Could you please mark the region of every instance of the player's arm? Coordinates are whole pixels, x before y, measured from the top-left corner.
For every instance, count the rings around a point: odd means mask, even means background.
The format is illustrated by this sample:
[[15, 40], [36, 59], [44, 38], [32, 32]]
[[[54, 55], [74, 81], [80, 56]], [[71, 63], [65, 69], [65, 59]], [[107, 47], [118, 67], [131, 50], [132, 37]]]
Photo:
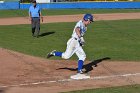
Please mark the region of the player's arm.
[[75, 30], [75, 31], [79, 38], [81, 38], [80, 27], [77, 27]]
[[43, 23], [43, 17], [41, 13], [41, 11], [39, 11], [39, 15]]
[[32, 21], [31, 9], [29, 7], [29, 13], [28, 11], [29, 15], [29, 20]]
[[29, 11], [29, 20], [32, 21], [31, 11], [30, 13]]
[[84, 46], [85, 41], [83, 37], [82, 35], [81, 37], [80, 28], [81, 27], [77, 27], [75, 30], [79, 38], [79, 42], [80, 46]]

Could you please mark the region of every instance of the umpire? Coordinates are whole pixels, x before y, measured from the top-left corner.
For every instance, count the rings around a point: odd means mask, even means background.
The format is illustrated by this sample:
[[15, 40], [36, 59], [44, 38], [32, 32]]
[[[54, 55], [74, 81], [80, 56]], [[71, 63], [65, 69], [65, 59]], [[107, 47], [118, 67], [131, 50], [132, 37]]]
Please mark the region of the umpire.
[[31, 22], [32, 28], [32, 35], [33, 37], [37, 37], [38, 38], [39, 37], [40, 27], [40, 17], [43, 23], [43, 17], [41, 16], [41, 12], [40, 8], [37, 4], [35, 0], [33, 0], [32, 3], [33, 5], [30, 6], [29, 11], [29, 18]]

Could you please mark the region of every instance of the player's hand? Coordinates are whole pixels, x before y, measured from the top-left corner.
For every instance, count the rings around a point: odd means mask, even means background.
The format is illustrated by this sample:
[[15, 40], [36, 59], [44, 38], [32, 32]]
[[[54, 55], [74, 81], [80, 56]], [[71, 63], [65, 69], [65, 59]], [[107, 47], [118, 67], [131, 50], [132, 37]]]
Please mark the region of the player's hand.
[[32, 21], [32, 19], [33, 18], [29, 17], [29, 21]]
[[84, 38], [82, 36], [79, 41], [80, 46], [84, 46], [85, 42]]
[[41, 17], [41, 21], [43, 22], [43, 17]]

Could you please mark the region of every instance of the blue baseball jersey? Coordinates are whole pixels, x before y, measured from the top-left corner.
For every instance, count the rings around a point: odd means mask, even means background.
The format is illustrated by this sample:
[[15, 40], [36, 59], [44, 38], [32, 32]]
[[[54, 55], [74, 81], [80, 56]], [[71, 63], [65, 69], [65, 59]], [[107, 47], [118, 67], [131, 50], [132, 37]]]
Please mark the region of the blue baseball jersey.
[[80, 28], [80, 32], [81, 36], [85, 36], [84, 35], [87, 30], [87, 28], [83, 23], [81, 19], [78, 23], [77, 21], [77, 25], [76, 23], [74, 30], [73, 31], [72, 37], [79, 38], [76, 32], [75, 31], [75, 30], [78, 26]]
[[40, 17], [40, 15], [39, 15], [41, 10], [40, 9], [40, 8], [37, 4], [35, 8], [32, 4], [32, 6], [30, 6], [29, 11], [30, 14], [31, 12], [31, 17]]

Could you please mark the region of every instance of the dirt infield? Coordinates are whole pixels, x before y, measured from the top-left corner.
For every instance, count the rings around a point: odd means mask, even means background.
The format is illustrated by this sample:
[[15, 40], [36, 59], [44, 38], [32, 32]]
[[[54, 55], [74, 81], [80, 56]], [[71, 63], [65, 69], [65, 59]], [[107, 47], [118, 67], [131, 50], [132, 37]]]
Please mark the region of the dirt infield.
[[[140, 19], [140, 13], [114, 13], [112, 14], [94, 14], [95, 20], [95, 21], [102, 20], [114, 20], [129, 19]], [[63, 22], [74, 22], [79, 20], [83, 17], [82, 13], [81, 15], [67, 15], [51, 16], [44, 16], [44, 22], [42, 23], [48, 23]], [[14, 17], [12, 18], [0, 18], [0, 25], [8, 25], [23, 24], [30, 24], [30, 22], [28, 18], [29, 17]]]
[[[91, 77], [91, 79], [85, 80], [72, 80], [68, 77], [76, 73], [77, 62], [68, 60], [50, 60], [23, 54], [13, 51], [0, 48], [0, 93], [55, 93], [67, 91], [78, 90], [94, 88], [115, 86], [126, 85], [140, 84], [140, 62], [125, 62], [119, 61], [112, 62], [109, 60], [104, 60], [104, 58], [98, 59], [94, 62], [100, 62], [97, 67], [93, 67], [93, 66], [88, 64], [91, 62], [87, 61], [85, 62], [85, 66], [88, 71], [88, 73]], [[132, 13], [126, 14], [121, 13], [117, 14], [96, 14], [95, 17], [96, 20], [109, 20], [128, 19], [140, 19], [140, 13]], [[65, 22], [67, 21], [72, 22], [76, 21], [80, 19], [82, 15], [77, 15], [73, 17], [72, 15], [68, 16], [69, 15], [65, 16], [52, 16], [45, 17], [48, 19], [45, 19], [44, 23], [57, 22]], [[3, 25], [24, 24], [28, 24], [30, 23], [27, 18], [9, 18], [4, 19], [0, 19], [0, 24]], [[65, 19], [69, 19], [65, 21], [63, 17], [70, 17]], [[16, 20], [13, 23], [12, 20]]]
[[[73, 69], [77, 67], [77, 62], [73, 61], [63, 60], [50, 60], [34, 57], [27, 55], [26, 55], [12, 51], [0, 48], [0, 66], [1, 64], [0, 71], [0, 90], [1, 90], [5, 91], [1, 93], [55, 93], [64, 91], [77, 90], [93, 88], [105, 87], [116, 86], [125, 85], [140, 84], [140, 63], [138, 62], [117, 62], [119, 61], [114, 62], [108, 61], [104, 61], [101, 63], [99, 63], [97, 67], [93, 67], [93, 70], [90, 70], [89, 73], [91, 77], [91, 79], [85, 80], [77, 80], [79, 81], [69, 79], [70, 75], [76, 74], [76, 70]], [[87, 60], [85, 64], [86, 64], [90, 63]]]

